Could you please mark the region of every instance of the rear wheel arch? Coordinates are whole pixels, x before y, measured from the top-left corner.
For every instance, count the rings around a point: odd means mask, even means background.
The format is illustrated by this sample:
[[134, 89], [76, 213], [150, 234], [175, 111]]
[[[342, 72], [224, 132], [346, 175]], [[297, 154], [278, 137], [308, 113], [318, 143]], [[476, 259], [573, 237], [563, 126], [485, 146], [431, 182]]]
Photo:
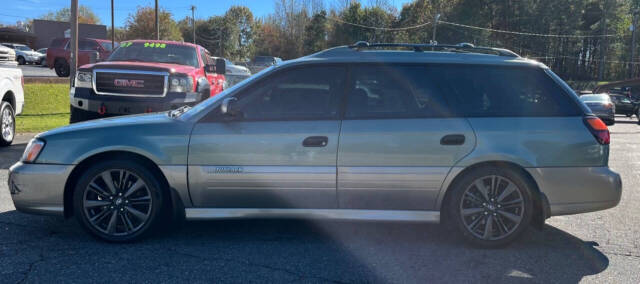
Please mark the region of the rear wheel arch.
[[86, 158], [76, 165], [65, 182], [63, 201], [64, 213], [65, 218], [69, 218], [74, 215], [73, 208], [73, 198], [76, 185], [79, 179], [86, 170], [92, 165], [99, 161], [112, 160], [133, 160], [143, 165], [154, 174], [165, 191], [165, 208], [169, 208], [166, 213], [166, 217], [171, 218], [174, 213], [184, 213], [184, 206], [182, 201], [179, 196], [170, 186], [167, 179], [157, 164], [147, 157], [136, 153], [125, 151], [108, 151], [95, 154]]
[[508, 168], [517, 172], [530, 184], [533, 189], [534, 213], [532, 223], [537, 229], [542, 229], [544, 222], [550, 215], [549, 207], [547, 199], [540, 189], [537, 182], [529, 172], [522, 166], [512, 162], [506, 161], [487, 161], [474, 164], [467, 167], [455, 176], [447, 187], [443, 197], [439, 202], [441, 217], [443, 222], [446, 222], [447, 216], [445, 205], [450, 197], [452, 190], [465, 175], [475, 169], [480, 168], [487, 167]]

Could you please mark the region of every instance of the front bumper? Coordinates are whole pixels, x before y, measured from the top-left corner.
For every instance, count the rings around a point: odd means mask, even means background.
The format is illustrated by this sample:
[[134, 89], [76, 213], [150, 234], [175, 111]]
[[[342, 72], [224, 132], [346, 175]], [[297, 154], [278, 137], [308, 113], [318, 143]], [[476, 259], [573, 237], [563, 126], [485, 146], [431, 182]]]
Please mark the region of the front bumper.
[[528, 168], [527, 170], [532, 176], [537, 183], [540, 190], [547, 198], [549, 202], [551, 216], [575, 214], [602, 210], [614, 207], [620, 202], [622, 191], [622, 183], [620, 175], [614, 172], [607, 167], [556, 167], [552, 168]]
[[18, 162], [9, 169], [8, 185], [14, 205], [18, 211], [29, 213], [49, 215], [57, 215], [62, 216], [64, 213], [64, 190], [67, 179], [73, 168], [73, 165], [29, 164]]
[[70, 93], [70, 102], [72, 106], [80, 109], [105, 115], [123, 115], [165, 111], [175, 109], [185, 105], [194, 105], [209, 97], [199, 93], [192, 92], [184, 93], [169, 92], [163, 97], [145, 97], [131, 96], [99, 95], [89, 88], [71, 88]]

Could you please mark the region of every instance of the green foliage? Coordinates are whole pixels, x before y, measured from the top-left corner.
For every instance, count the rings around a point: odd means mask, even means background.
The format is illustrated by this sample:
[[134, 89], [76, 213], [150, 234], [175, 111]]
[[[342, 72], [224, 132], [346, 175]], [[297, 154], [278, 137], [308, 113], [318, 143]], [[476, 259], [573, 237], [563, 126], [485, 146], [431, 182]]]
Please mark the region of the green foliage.
[[327, 26], [326, 11], [320, 11], [319, 13], [315, 14], [305, 28], [304, 43], [304, 52], [308, 54], [314, 53], [327, 48]]
[[[128, 39], [156, 39], [155, 20], [155, 15], [154, 8], [150, 7], [138, 7], [136, 12], [128, 16], [126, 23], [127, 32], [126, 37]], [[182, 35], [176, 22], [172, 18], [171, 13], [161, 9], [158, 16], [159, 17], [160, 39], [167, 40], [182, 41]]]
[[[79, 5], [78, 10], [78, 23], [95, 24], [100, 24], [100, 20], [92, 10], [88, 7], [84, 5]], [[39, 19], [68, 22], [70, 15], [70, 8], [65, 7], [55, 12], [51, 11], [39, 17]]]

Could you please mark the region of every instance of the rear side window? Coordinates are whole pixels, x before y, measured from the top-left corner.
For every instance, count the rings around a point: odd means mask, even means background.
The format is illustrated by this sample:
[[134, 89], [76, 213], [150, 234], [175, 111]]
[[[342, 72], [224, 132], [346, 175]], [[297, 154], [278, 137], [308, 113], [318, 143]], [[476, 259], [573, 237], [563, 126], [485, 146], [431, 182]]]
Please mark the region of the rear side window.
[[85, 40], [80, 40], [78, 44], [79, 51], [80, 50], [89, 51], [93, 51], [98, 49], [98, 44], [93, 41]]
[[51, 48], [63, 48], [66, 44], [66, 40], [62, 38], [55, 38], [57, 39], [53, 39], [50, 45]]
[[360, 65], [352, 68], [352, 81], [349, 88], [345, 118], [350, 119], [431, 117], [444, 117], [451, 116], [451, 112], [445, 99], [445, 94], [439, 89], [438, 81], [424, 75], [428, 72], [428, 67], [423, 65]]
[[541, 117], [550, 116], [577, 116], [582, 114], [581, 110], [575, 101], [539, 67], [483, 66], [457, 65], [437, 65], [430, 69], [424, 76], [430, 80], [437, 80], [441, 92], [453, 98], [453, 104], [461, 115], [475, 117], [498, 116], [520, 117], [525, 116]]

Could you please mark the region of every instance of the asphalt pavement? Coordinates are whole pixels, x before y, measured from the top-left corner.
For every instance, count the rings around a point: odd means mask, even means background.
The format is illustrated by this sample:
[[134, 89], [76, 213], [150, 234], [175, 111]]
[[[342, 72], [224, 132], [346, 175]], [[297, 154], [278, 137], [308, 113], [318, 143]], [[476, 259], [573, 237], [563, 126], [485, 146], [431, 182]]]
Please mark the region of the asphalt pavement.
[[276, 282], [395, 283], [466, 282], [485, 283], [494, 282], [571, 283], [575, 282], [640, 283], [640, 127], [635, 120], [619, 117], [617, 124], [611, 127], [612, 136], [610, 166], [622, 175], [624, 189], [621, 203], [613, 209], [585, 214], [550, 218], [542, 232], [531, 228], [521, 240], [503, 249], [481, 249], [470, 247], [454, 234], [434, 224], [410, 223], [266, 220], [188, 222], [182, 226], [133, 244], [111, 244], [98, 241], [84, 233], [73, 219], [28, 215], [15, 211], [6, 185], [7, 167], [20, 157], [30, 135], [21, 135], [14, 146], [0, 150], [0, 281], [4, 283], [110, 282], [193, 282], [272, 283]]
[[25, 77], [53, 77], [57, 78], [57, 76], [54, 70], [49, 68], [45, 66], [36, 65], [32, 64], [27, 64], [23, 65], [19, 65], [19, 68], [22, 69], [23, 75]]

